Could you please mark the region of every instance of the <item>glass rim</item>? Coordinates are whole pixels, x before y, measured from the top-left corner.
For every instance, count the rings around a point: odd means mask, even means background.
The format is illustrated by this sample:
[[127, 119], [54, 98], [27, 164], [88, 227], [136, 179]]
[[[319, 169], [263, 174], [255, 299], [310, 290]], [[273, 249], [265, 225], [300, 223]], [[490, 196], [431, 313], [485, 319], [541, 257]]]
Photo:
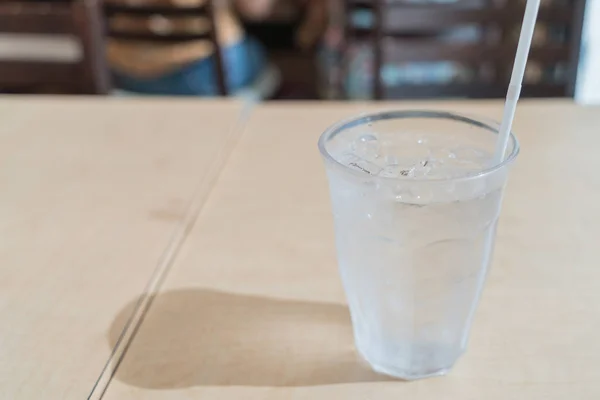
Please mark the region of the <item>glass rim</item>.
[[416, 109], [390, 110], [364, 114], [343, 119], [328, 127], [320, 136], [318, 142], [319, 151], [326, 160], [331, 162], [336, 166], [352, 174], [363, 178], [393, 182], [421, 182], [425, 183], [473, 180], [487, 176], [511, 164], [516, 158], [520, 151], [520, 145], [512, 130], [510, 134], [510, 141], [512, 145], [512, 152], [500, 162], [473, 173], [467, 173], [463, 176], [444, 178], [417, 178], [404, 176], [392, 177], [383, 177], [376, 175], [367, 175], [362, 172], [348, 167], [337, 160], [327, 151], [326, 146], [327, 140], [348, 129], [358, 126], [378, 121], [396, 119], [419, 118], [441, 119], [452, 120], [469, 124], [488, 130], [494, 135], [498, 134], [499, 123], [489, 118], [456, 113], [448, 111]]

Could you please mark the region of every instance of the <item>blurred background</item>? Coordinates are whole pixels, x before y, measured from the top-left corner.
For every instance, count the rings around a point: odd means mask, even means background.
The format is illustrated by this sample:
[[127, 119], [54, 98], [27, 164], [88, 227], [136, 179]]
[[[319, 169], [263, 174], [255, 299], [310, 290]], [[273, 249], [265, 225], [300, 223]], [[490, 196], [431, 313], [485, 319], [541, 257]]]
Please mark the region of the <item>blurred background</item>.
[[[126, 96], [144, 95], [219, 96], [238, 96], [261, 100], [317, 99], [337, 100], [449, 98], [499, 98], [505, 95], [526, 0], [0, 0], [0, 92], [16, 94], [88, 94]], [[542, 0], [522, 97], [571, 97], [582, 103], [600, 103], [600, 0]]]

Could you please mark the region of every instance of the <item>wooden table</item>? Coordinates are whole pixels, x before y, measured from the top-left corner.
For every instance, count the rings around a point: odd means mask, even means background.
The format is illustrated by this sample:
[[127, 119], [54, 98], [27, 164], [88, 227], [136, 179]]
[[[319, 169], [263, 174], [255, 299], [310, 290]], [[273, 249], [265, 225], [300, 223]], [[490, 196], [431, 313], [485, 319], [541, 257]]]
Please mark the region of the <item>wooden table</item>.
[[226, 101], [134, 100], [105, 100], [53, 98], [16, 100], [0, 98], [0, 360], [0, 399], [86, 399], [113, 351], [106, 338], [109, 332], [122, 330], [133, 316], [122, 312], [122, 307], [153, 287], [172, 258], [236, 140], [242, 104]]
[[[514, 127], [522, 143], [522, 153], [512, 172], [501, 219], [493, 268], [477, 315], [468, 352], [448, 377], [409, 382], [394, 381], [370, 372], [354, 353], [349, 319], [334, 257], [333, 232], [325, 175], [316, 146], [318, 136], [332, 121], [360, 112], [393, 107], [389, 105], [294, 104], [259, 106], [253, 113], [237, 145], [188, 236], [103, 398], [107, 400], [238, 399], [411, 399], [415, 400], [600, 399], [600, 273], [597, 243], [600, 232], [600, 175], [595, 172], [600, 166], [599, 108], [583, 108], [564, 101], [523, 101]], [[418, 103], [416, 107], [434, 107], [495, 117], [501, 115], [501, 102], [455, 102], [444, 104]], [[120, 330], [135, 304], [132, 298], [116, 316], [108, 336], [111, 347], [118, 341]]]
[[294, 104], [258, 106], [242, 130], [239, 103], [160, 100], [69, 101], [0, 101], [0, 231], [3, 239], [0, 245], [0, 399], [98, 399], [111, 400], [214, 399], [413, 399], [417, 400], [600, 399], [600, 305], [598, 257], [595, 247], [600, 230], [599, 134], [600, 108], [582, 108], [565, 101], [529, 101], [521, 104], [515, 126], [523, 151], [511, 175], [501, 219], [494, 264], [475, 322], [469, 350], [448, 377], [403, 383], [374, 374], [355, 356], [348, 314], [334, 258], [332, 224], [325, 175], [316, 146], [318, 136], [331, 122], [356, 113], [394, 107], [435, 107], [496, 117], [501, 114], [501, 102], [469, 102], [401, 104]]

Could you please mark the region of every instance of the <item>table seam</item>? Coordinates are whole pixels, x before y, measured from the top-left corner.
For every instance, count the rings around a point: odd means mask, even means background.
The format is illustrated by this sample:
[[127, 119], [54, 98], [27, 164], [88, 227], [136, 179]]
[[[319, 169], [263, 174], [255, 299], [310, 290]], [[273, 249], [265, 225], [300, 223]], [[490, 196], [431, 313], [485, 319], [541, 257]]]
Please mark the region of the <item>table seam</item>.
[[219, 156], [212, 162], [206, 175], [198, 184], [195, 190], [182, 222], [176, 226], [147, 283], [144, 292], [136, 304], [107, 360], [92, 387], [87, 400], [102, 400], [112, 380], [152, 305], [153, 300], [160, 290], [163, 284], [176, 260], [180, 250], [188, 237], [207, 200], [212, 192], [231, 155], [234, 151], [245, 131], [244, 126], [257, 102], [248, 101], [244, 103], [239, 117], [230, 131], [225, 145], [219, 152]]

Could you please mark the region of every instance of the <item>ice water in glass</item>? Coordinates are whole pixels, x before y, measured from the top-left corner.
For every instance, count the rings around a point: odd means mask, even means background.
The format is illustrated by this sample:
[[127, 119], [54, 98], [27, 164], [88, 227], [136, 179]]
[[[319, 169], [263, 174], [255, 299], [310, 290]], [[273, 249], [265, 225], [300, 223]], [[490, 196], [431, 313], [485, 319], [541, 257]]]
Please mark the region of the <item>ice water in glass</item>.
[[508, 166], [518, 154], [518, 144], [512, 136], [507, 159], [498, 165], [491, 165], [497, 125], [449, 113], [424, 111], [384, 112], [339, 123], [323, 134], [319, 145], [325, 160], [330, 186], [338, 262], [351, 314], [357, 350], [375, 370], [404, 379], [412, 379], [445, 374], [465, 350], [470, 328], [490, 261]]

